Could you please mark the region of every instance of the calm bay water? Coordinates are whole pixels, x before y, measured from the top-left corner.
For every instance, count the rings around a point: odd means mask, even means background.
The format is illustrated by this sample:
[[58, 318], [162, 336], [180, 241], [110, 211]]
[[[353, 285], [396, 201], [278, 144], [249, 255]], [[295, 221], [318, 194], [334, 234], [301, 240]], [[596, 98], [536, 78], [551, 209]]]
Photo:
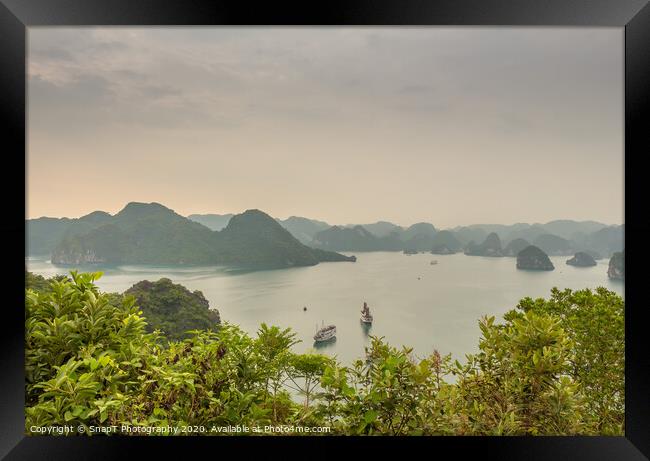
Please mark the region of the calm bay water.
[[[576, 268], [565, 264], [567, 257], [551, 257], [556, 270], [548, 272], [531, 272], [516, 270], [514, 258], [497, 258], [420, 254], [409, 256], [396, 252], [375, 252], [371, 253], [354, 253], [358, 259], [356, 263], [322, 263], [317, 266], [252, 272], [238, 271], [222, 267], [196, 267], [190, 268], [147, 266], [92, 267], [79, 269], [105, 272], [97, 284], [104, 291], [122, 292], [141, 280], [156, 280], [166, 277], [191, 289], [202, 291], [212, 307], [219, 309], [222, 320], [239, 325], [253, 335], [261, 323], [292, 328], [303, 342], [296, 346], [297, 352], [313, 349], [313, 335], [322, 322], [338, 326], [336, 342], [318, 348], [319, 352], [335, 355], [345, 364], [363, 356], [364, 348], [369, 342], [368, 335], [384, 336], [392, 345], [407, 345], [414, 348], [414, 353], [422, 358], [437, 349], [443, 354], [450, 353], [461, 360], [465, 354], [477, 351], [480, 332], [477, 322], [482, 315], [500, 316], [514, 307], [522, 297], [549, 297], [551, 287], [579, 289], [602, 286], [624, 295], [624, 282], [609, 280], [607, 276], [608, 260], [598, 261], [598, 265], [590, 268]], [[27, 258], [28, 270], [46, 276], [68, 273], [69, 268], [55, 266], [45, 259]], [[368, 302], [375, 322], [368, 331], [359, 323], [360, 311], [364, 301]], [[437, 265], [429, 264], [432, 259], [439, 261]]]

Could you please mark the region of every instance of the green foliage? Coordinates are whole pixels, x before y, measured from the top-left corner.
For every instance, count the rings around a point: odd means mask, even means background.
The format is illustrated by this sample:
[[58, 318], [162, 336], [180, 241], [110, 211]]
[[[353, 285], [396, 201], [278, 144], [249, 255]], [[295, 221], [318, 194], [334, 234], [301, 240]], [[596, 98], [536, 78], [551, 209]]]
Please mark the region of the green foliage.
[[[146, 333], [146, 322], [136, 306], [134, 296], [119, 297], [99, 292], [94, 283], [100, 273], [78, 274], [73, 271], [71, 279], [52, 282], [49, 292], [26, 291], [26, 427], [68, 424], [91, 426], [106, 425], [155, 426], [180, 425], [243, 425], [292, 424], [306, 414], [306, 409], [291, 400], [282, 384], [290, 377], [295, 383], [309, 375], [308, 390], [317, 379], [317, 371], [300, 365], [304, 362], [289, 350], [296, 342], [293, 332], [263, 325], [255, 340], [234, 326], [225, 324], [217, 332], [196, 330], [183, 342], [173, 341], [163, 345], [160, 332]], [[306, 356], [305, 361], [310, 364], [314, 357]]]
[[[333, 434], [366, 435], [543, 435], [599, 434], [618, 435], [623, 434], [624, 373], [623, 300], [605, 289], [552, 291], [550, 300], [525, 298], [497, 324], [493, 316], [480, 321], [479, 351], [461, 363], [435, 351], [426, 358], [416, 358], [410, 348], [397, 349], [372, 336], [365, 358], [345, 367], [332, 358], [315, 353], [295, 354], [291, 348], [298, 342], [292, 330], [262, 324], [254, 338], [226, 322], [215, 331], [196, 330], [181, 341], [164, 341], [159, 331], [150, 332], [134, 296], [118, 296], [99, 292], [94, 283], [101, 273], [72, 274], [50, 282], [47, 290], [26, 289], [25, 351], [26, 357], [26, 427], [69, 424], [91, 426], [125, 425], [154, 427], [192, 425], [210, 427], [230, 425], [295, 425], [328, 426]], [[159, 302], [164, 310], [165, 298], [152, 297], [145, 302]], [[32, 286], [43, 286], [43, 281], [34, 276]]]
[[595, 290], [563, 291], [553, 288], [549, 300], [524, 298], [515, 309], [504, 316], [508, 319], [515, 319], [530, 313], [553, 316], [558, 319], [571, 342], [570, 365], [567, 374], [575, 381], [580, 383], [582, 392], [586, 398], [586, 412], [583, 416], [594, 424], [596, 433], [608, 435], [618, 435], [623, 433], [624, 425], [624, 352], [625, 348], [624, 327], [624, 303], [621, 297], [601, 287]]
[[36, 425], [62, 424], [72, 421], [80, 424], [89, 421], [103, 424], [111, 411], [123, 405], [127, 392], [139, 379], [141, 369], [158, 348], [155, 335], [144, 335], [145, 322], [131, 300], [119, 305], [110, 304], [106, 295], [99, 293], [93, 282], [102, 274], [71, 272], [72, 280], [52, 281], [50, 291], [39, 293], [28, 289], [26, 295], [26, 335], [25, 354], [27, 422]]
[[43, 291], [49, 288], [49, 282], [43, 276], [29, 272], [26, 269], [25, 274], [25, 287], [30, 288], [36, 291]]
[[[322, 381], [325, 391], [320, 409], [325, 418], [343, 433], [495, 435], [607, 434], [621, 436], [624, 432], [624, 303], [620, 296], [603, 288], [592, 291], [552, 290], [551, 300], [524, 298], [516, 309], [504, 315], [505, 323], [497, 326], [493, 317], [481, 319], [480, 353], [467, 357], [466, 363], [452, 362], [450, 356], [441, 357], [438, 353], [419, 361], [413, 360], [408, 349], [396, 350], [374, 337], [365, 362], [357, 360], [351, 368], [333, 367], [326, 370]], [[453, 384], [447, 378], [452, 376], [456, 379]]]
[[576, 382], [568, 376], [571, 354], [571, 343], [557, 318], [530, 313], [507, 322], [503, 325], [494, 325], [494, 317], [481, 319], [480, 326], [483, 334], [480, 343], [480, 353], [469, 357], [467, 365], [456, 368], [459, 379], [457, 389], [459, 398], [453, 400], [453, 413], [460, 415], [458, 428], [461, 434], [504, 435], [567, 435], [582, 433], [587, 429], [582, 422], [583, 399]]
[[[323, 402], [319, 409], [325, 419], [331, 422], [338, 432], [352, 435], [365, 434], [402, 435], [431, 433], [442, 428], [443, 421], [439, 418], [440, 410], [440, 402], [438, 398], [442, 389], [448, 386], [443, 380], [444, 365], [438, 353], [418, 362], [412, 357], [410, 349], [406, 348], [399, 350], [384, 343], [381, 338], [372, 337], [372, 344], [367, 350], [366, 360], [358, 360], [350, 367], [331, 366], [326, 369], [322, 381], [324, 389]], [[448, 364], [449, 356], [443, 360]]]
[[50, 289], [50, 281], [60, 281], [68, 278], [65, 276], [56, 276], [50, 279], [47, 279], [41, 275], [35, 274], [26, 270], [25, 273], [25, 287], [31, 289], [35, 291], [40, 292], [46, 291]]

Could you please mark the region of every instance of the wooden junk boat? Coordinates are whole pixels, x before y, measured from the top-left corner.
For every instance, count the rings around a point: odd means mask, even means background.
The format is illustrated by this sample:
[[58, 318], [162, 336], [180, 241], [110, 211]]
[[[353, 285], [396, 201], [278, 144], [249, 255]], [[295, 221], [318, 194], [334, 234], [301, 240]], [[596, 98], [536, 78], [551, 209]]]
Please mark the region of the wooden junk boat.
[[361, 317], [360, 319], [362, 323], [367, 324], [372, 324], [373, 320], [373, 316], [371, 315], [369, 307], [365, 301], [362, 309], [361, 312]]
[[319, 329], [316, 333], [313, 338], [315, 342], [323, 342], [331, 340], [336, 337], [336, 325], [327, 325], [329, 326], [324, 326]]

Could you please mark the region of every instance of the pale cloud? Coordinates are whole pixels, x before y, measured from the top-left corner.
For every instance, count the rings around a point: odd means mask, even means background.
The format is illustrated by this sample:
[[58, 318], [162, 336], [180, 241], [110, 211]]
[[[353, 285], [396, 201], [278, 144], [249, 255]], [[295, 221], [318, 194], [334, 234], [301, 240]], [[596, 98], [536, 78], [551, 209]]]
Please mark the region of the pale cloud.
[[[340, 223], [390, 219], [403, 223], [427, 220], [444, 226], [481, 221], [541, 221], [560, 217], [622, 221], [622, 75], [622, 29], [480, 28], [128, 28], [29, 28], [29, 214], [75, 215], [99, 208], [115, 211], [127, 201], [145, 197], [175, 206], [181, 213], [242, 211], [246, 207], [262, 208], [277, 216], [298, 214]], [[104, 177], [90, 175], [103, 189], [101, 194], [80, 179], [79, 165], [100, 165]], [[60, 179], [75, 180], [88, 192], [82, 201], [52, 180], [53, 169]], [[540, 183], [554, 185], [553, 190], [530, 188], [529, 174], [538, 174]], [[126, 170], [141, 179], [130, 184], [110, 177]], [[120, 190], [112, 194], [105, 191], [119, 184]]]

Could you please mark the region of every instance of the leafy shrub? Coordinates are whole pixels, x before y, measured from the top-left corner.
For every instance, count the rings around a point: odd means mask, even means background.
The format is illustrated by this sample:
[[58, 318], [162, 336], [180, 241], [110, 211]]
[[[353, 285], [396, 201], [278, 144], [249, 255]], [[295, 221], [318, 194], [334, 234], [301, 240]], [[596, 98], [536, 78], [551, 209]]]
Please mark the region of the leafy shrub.
[[330, 427], [333, 434], [438, 435], [481, 435], [624, 434], [624, 373], [623, 299], [605, 289], [573, 291], [553, 289], [550, 300], [525, 298], [497, 324], [494, 317], [480, 319], [479, 351], [461, 363], [437, 352], [418, 360], [409, 348], [396, 349], [374, 336], [364, 358], [347, 367], [321, 354], [294, 354], [291, 349], [297, 342], [293, 331], [263, 324], [253, 338], [236, 326], [224, 323], [216, 330], [194, 330], [183, 340], [165, 340], [159, 330], [148, 331], [147, 321], [131, 296], [101, 293], [94, 283], [101, 273], [74, 273], [49, 281], [33, 278], [26, 291], [25, 350], [26, 356], [26, 427], [69, 424], [90, 426], [113, 425], [144, 426], [305, 425]]

